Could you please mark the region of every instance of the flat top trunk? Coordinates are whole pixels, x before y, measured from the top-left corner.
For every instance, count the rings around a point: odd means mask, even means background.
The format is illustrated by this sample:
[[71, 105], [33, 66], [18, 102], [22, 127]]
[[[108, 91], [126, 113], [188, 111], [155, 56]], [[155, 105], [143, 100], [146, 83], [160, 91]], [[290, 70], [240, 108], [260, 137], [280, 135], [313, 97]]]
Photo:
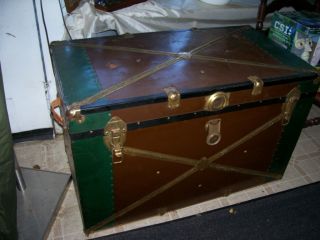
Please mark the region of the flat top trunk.
[[303, 61], [284, 50], [276, 46], [262, 34], [248, 27], [237, 27], [166, 32], [148, 33], [91, 39], [60, 42], [54, 42], [51, 46], [52, 56], [57, 69], [58, 83], [63, 100], [66, 105], [76, 104], [82, 106], [93, 104], [97, 106], [111, 104], [115, 101], [126, 101], [130, 103], [130, 99], [143, 97], [151, 99], [164, 95], [164, 88], [172, 86], [178, 89], [181, 94], [188, 92], [201, 92], [208, 89], [212, 91], [223, 88], [228, 89], [233, 87], [252, 88], [252, 84], [247, 78], [252, 75], [258, 76], [267, 84], [271, 84], [298, 78], [315, 77], [314, 69]]

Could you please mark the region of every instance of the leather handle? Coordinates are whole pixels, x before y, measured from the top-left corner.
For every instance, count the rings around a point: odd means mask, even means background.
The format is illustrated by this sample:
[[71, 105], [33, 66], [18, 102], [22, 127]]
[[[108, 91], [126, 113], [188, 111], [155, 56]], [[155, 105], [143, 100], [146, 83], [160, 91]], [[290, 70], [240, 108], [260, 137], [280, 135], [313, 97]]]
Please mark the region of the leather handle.
[[62, 118], [55, 110], [57, 108], [62, 106], [62, 102], [61, 98], [57, 97], [59, 98], [57, 98], [50, 103], [50, 107], [51, 115], [54, 121], [62, 127], [64, 126], [64, 122]]

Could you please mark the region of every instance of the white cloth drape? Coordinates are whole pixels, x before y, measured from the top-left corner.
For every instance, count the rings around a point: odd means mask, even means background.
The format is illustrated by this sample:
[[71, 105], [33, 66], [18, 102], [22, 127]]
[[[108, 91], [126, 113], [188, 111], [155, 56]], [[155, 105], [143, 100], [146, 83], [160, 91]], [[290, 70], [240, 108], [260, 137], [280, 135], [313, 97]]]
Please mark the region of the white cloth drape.
[[66, 24], [73, 39], [77, 39], [93, 37], [99, 33], [111, 30], [116, 30], [118, 34], [161, 31], [167, 30], [214, 27], [238, 25], [243, 25], [247, 24], [255, 26], [257, 11], [259, 0], [250, 0], [244, 1], [236, 0], [232, 0], [230, 4], [221, 6], [216, 6], [202, 2], [198, 0], [151, 0], [116, 11], [112, 12], [105, 12], [94, 9], [92, 1], [88, 0], [83, 0], [78, 8], [66, 17]]

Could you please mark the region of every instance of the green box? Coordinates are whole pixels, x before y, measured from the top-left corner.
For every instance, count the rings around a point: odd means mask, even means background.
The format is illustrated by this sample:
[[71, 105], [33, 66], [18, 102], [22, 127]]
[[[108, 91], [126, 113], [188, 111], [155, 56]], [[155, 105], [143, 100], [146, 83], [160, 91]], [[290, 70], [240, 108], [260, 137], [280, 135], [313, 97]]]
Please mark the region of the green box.
[[296, 55], [313, 66], [319, 66], [320, 54], [320, 43], [319, 39], [320, 35], [320, 14], [302, 11], [303, 12], [292, 11], [294, 12], [277, 12], [273, 15], [272, 22], [268, 36], [272, 40], [278, 44]]

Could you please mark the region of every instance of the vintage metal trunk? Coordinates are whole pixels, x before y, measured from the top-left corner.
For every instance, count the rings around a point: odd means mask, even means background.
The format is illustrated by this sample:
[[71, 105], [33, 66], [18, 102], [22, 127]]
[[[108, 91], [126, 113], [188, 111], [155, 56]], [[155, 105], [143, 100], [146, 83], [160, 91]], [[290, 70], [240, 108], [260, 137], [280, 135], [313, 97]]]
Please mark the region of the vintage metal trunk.
[[[273, 44], [261, 33], [245, 26], [238, 27], [150, 33], [104, 38], [57, 42], [52, 43], [51, 52], [58, 84], [59, 98], [51, 104], [53, 117], [64, 126], [66, 147], [81, 209], [85, 232], [89, 233], [103, 227], [153, 215], [230, 193], [282, 177], [301, 131], [319, 85], [316, 71], [300, 59]], [[63, 119], [53, 110], [61, 106]]]

